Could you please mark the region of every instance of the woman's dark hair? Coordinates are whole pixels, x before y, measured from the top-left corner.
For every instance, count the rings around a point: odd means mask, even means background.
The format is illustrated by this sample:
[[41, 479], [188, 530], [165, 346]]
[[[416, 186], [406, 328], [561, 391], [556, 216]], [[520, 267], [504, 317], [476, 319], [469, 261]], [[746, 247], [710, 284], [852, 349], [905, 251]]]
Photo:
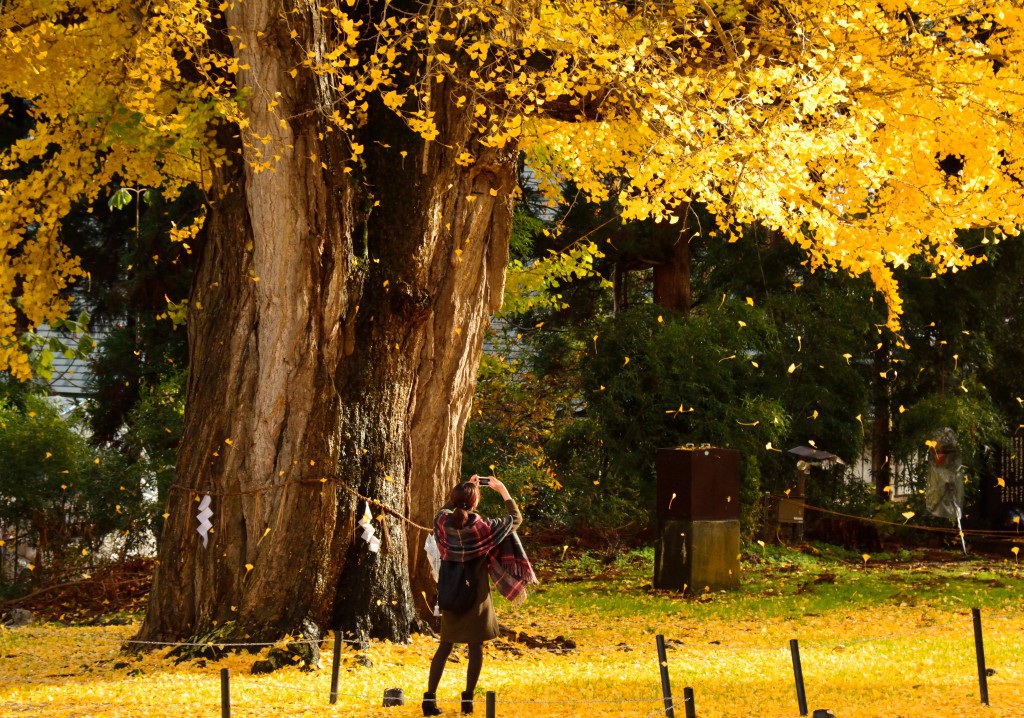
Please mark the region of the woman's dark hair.
[[479, 502], [479, 488], [474, 482], [465, 482], [456, 486], [451, 490], [445, 508], [452, 509], [452, 526], [456, 529], [461, 529], [468, 519], [469, 511]]

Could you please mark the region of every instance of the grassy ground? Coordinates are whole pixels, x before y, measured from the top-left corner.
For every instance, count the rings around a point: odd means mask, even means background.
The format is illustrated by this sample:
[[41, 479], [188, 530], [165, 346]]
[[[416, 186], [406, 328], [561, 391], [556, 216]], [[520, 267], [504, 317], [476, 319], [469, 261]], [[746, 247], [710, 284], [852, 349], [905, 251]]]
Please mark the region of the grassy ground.
[[[525, 606], [517, 608], [496, 600], [502, 624], [531, 636], [575, 641], [575, 649], [562, 653], [501, 640], [488, 644], [477, 710], [482, 716], [484, 691], [497, 692], [497, 716], [631, 716], [651, 718], [662, 713], [655, 634], [663, 634], [669, 643], [668, 668], [678, 700], [685, 685], [694, 687], [697, 716], [798, 716], [788, 641], [799, 638], [810, 709], [831, 708], [839, 718], [878, 716], [975, 716], [1017, 718], [1024, 714], [1024, 581], [1012, 556], [1004, 559], [968, 559], [938, 552], [863, 557], [822, 546], [801, 551], [753, 545], [744, 552], [742, 588], [737, 592], [681, 595], [651, 590], [651, 551], [593, 552], [553, 549], [538, 564], [543, 583]], [[94, 627], [48, 624], [0, 633], [0, 716], [215, 716], [220, 707], [220, 668], [229, 667], [232, 677], [232, 716], [415, 716], [435, 641], [418, 636], [411, 645], [374, 644], [364, 658], [347, 647], [342, 654], [339, 703], [328, 705], [332, 645], [325, 645], [321, 670], [307, 673], [288, 668], [263, 677], [248, 674], [255, 655], [233, 655], [219, 662], [194, 661], [176, 665], [159, 650], [136, 660], [119, 654], [120, 641], [134, 633], [133, 625]], [[970, 607], [982, 607], [988, 665], [996, 671], [988, 680], [990, 707], [979, 703]], [[462, 655], [447, 670], [439, 692], [442, 707], [455, 714], [466, 662]], [[400, 708], [379, 708], [384, 689], [402, 687], [410, 704]]]

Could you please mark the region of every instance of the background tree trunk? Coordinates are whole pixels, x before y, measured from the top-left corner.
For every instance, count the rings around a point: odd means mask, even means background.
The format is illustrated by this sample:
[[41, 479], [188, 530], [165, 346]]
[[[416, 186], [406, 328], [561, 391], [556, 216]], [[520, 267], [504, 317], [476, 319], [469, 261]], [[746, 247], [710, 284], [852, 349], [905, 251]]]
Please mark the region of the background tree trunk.
[[663, 243], [667, 256], [667, 261], [655, 265], [653, 271], [653, 298], [655, 303], [663, 307], [680, 312], [685, 316], [689, 316], [691, 308], [691, 267], [690, 234], [688, 227], [689, 211], [688, 206], [682, 211], [683, 221], [677, 225], [670, 225], [667, 221], [654, 225], [655, 238]]
[[874, 370], [872, 374], [874, 390], [871, 444], [871, 473], [877, 497], [884, 500], [890, 500], [891, 494], [885, 490], [892, 483], [892, 469], [890, 460], [891, 416], [890, 396], [888, 371], [889, 371], [890, 344], [887, 335], [882, 336], [882, 346], [875, 351], [873, 359]]
[[[462, 437], [487, 320], [502, 295], [515, 183], [515, 148], [493, 149], [474, 145], [472, 107], [460, 108], [443, 91], [429, 99], [443, 142], [426, 143], [375, 100], [356, 138], [366, 149], [361, 166], [346, 174], [349, 143], [327, 127], [319, 108], [329, 106], [331, 88], [321, 79], [288, 73], [301, 62], [299, 47], [324, 47], [318, 12], [300, 1], [289, 16], [304, 43], [296, 45], [281, 27], [281, 2], [249, 0], [226, 13], [226, 23], [241, 29], [239, 84], [259, 90], [248, 109], [249, 130], [226, 126], [219, 131], [233, 161], [216, 171], [205, 244], [189, 307], [190, 370], [185, 425], [148, 613], [139, 637], [145, 640], [178, 640], [215, 634], [219, 640], [273, 640], [302, 629], [305, 620], [395, 640], [407, 639], [417, 611], [409, 581], [410, 565], [421, 571], [417, 584], [425, 592], [420, 532], [411, 533], [412, 555], [407, 551], [409, 526], [389, 516], [374, 522], [382, 541], [379, 554], [370, 553], [355, 531], [364, 507], [352, 490], [427, 527], [444, 493], [457, 477]], [[214, 526], [206, 549], [196, 531], [198, 499], [211, 494]], [[477, 159], [471, 167], [458, 166], [453, 158], [468, 148]], [[259, 163], [276, 154], [271, 171], [258, 171]]]

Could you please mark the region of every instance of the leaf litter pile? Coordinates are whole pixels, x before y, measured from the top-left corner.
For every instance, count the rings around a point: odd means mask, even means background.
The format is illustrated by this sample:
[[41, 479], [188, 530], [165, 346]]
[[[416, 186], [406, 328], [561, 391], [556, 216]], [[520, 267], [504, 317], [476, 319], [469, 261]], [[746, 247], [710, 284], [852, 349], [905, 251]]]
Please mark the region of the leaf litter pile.
[[[928, 560], [822, 556], [781, 548], [749, 550], [743, 556], [743, 583], [739, 592], [684, 595], [651, 589], [652, 558], [650, 550], [601, 555], [568, 552], [562, 548], [538, 563], [543, 583], [525, 607], [496, 602], [505, 631], [487, 646], [475, 711], [483, 716], [485, 691], [496, 691], [498, 716], [663, 716], [655, 635], [666, 636], [668, 666], [678, 716], [683, 716], [683, 686], [694, 687], [697, 716], [798, 716], [788, 640], [799, 638], [809, 709], [830, 708], [839, 717], [956, 715], [1011, 718], [1024, 715], [1024, 581], [1013, 560], [957, 559], [951, 554]], [[138, 656], [121, 652], [122, 644], [136, 633], [141, 614], [107, 614], [82, 623], [83, 615], [58, 604], [43, 616], [60, 609], [71, 624], [56, 620], [0, 631], [0, 716], [215, 716], [220, 706], [220, 670], [230, 669], [232, 716], [416, 716], [436, 638], [420, 635], [407, 646], [373, 641], [366, 651], [348, 643], [342, 648], [338, 703], [329, 705], [333, 637], [323, 644], [319, 668], [286, 667], [264, 676], [251, 674], [252, 665], [269, 652], [229, 654], [220, 660], [175, 660], [166, 646]], [[462, 648], [454, 652], [438, 691], [444, 712], [457, 715], [467, 659]], [[980, 703], [971, 614], [970, 607], [982, 607], [990, 707]], [[402, 688], [406, 706], [381, 708], [385, 689]]]

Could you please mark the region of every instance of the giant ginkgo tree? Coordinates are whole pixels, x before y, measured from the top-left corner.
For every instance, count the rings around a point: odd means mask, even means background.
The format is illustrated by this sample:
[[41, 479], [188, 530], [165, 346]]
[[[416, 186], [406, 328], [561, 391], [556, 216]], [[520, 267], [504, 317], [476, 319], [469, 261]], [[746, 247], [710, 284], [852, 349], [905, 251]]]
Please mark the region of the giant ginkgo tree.
[[[596, 200], [615, 196], [627, 217], [652, 217], [682, 226], [690, 201], [704, 202], [726, 238], [742, 223], [761, 222], [804, 248], [813, 266], [869, 274], [899, 314], [891, 267], [914, 261], [953, 271], [973, 261], [956, 237], [965, 227], [989, 227], [988, 242], [1016, 233], [1024, 207], [1021, 61], [1024, 15], [1014, 0], [876, 2], [824, 0], [640, 0], [3, 0], [0, 4], [0, 93], [29, 101], [33, 130], [0, 156], [0, 365], [22, 377], [29, 372], [22, 331], [63, 314], [78, 265], [61, 244], [61, 221], [74, 205], [153, 187], [170, 197], [187, 185], [201, 185], [208, 201], [200, 224], [174, 229], [174, 238], [202, 252], [187, 305], [190, 361], [185, 427], [142, 639], [177, 640], [197, 635], [271, 640], [300, 628], [306, 619], [397, 639], [406, 638], [424, 602], [423, 533], [396, 514], [425, 526], [459, 470], [459, 451], [487, 317], [501, 303], [518, 154], [525, 149], [537, 176], [552, 184], [569, 178]], [[356, 529], [365, 502], [369, 498], [380, 551], [372, 553]], [[197, 506], [209, 494], [211, 532], [198, 533]]]

